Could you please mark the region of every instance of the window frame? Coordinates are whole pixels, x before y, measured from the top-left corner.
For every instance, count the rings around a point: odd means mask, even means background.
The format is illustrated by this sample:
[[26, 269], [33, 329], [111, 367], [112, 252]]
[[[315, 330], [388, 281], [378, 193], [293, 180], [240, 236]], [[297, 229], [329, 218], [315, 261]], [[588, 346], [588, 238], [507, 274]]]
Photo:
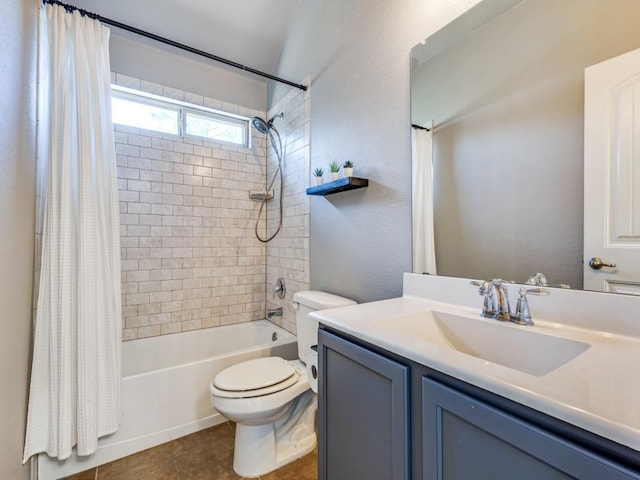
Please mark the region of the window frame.
[[[177, 136], [184, 138], [190, 138], [242, 148], [251, 149], [251, 119], [248, 117], [198, 105], [150, 93], [114, 84], [111, 84], [112, 97], [120, 98], [146, 105], [156, 106], [171, 110], [178, 112], [177, 124]], [[244, 141], [242, 144], [191, 134], [186, 134], [186, 118], [189, 113], [214, 120], [218, 120], [241, 126], [244, 133]], [[168, 135], [175, 135], [173, 134], [151, 129], [146, 129], [143, 127], [132, 127]]]

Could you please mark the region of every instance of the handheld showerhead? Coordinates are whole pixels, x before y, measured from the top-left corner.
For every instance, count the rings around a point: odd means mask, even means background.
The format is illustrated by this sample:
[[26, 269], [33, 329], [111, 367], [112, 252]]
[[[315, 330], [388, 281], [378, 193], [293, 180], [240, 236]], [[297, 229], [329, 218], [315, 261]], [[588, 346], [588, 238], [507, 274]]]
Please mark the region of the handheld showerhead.
[[271, 127], [271, 123], [267, 122], [261, 118], [259, 117], [253, 117], [252, 119], [252, 123], [255, 129], [261, 133], [265, 135], [266, 135]]
[[264, 243], [268, 242], [274, 238], [282, 228], [283, 210], [283, 191], [284, 183], [282, 167], [282, 157], [283, 151], [281, 138], [279, 132], [273, 125], [276, 118], [284, 119], [284, 113], [282, 112], [273, 116], [267, 121], [259, 117], [253, 117], [251, 121], [255, 129], [262, 134], [267, 136], [269, 140], [277, 158], [277, 167], [265, 191], [270, 192], [277, 178], [279, 178], [279, 188], [280, 192], [279, 199], [279, 221], [278, 226], [275, 232], [266, 238], [261, 237], [259, 231], [260, 219], [269, 195], [265, 195], [260, 205], [254, 231], [256, 236], [259, 241]]
[[281, 119], [284, 117], [284, 113], [282, 112], [275, 115], [266, 121], [259, 117], [252, 117], [252, 123], [254, 127], [258, 131], [263, 134], [266, 135], [272, 127], [274, 122], [277, 117]]

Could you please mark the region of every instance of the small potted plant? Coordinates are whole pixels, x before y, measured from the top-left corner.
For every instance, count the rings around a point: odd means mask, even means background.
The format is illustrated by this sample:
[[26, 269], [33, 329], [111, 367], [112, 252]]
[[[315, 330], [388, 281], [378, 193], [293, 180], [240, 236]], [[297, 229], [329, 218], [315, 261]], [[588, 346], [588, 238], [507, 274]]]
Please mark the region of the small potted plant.
[[316, 181], [316, 185], [322, 185], [323, 183], [324, 168], [315, 168], [313, 175], [315, 177]]
[[347, 177], [352, 177], [353, 175], [353, 167], [354, 165], [352, 161], [348, 160], [343, 163], [343, 168], [344, 176]]
[[337, 180], [339, 177], [340, 164], [336, 161], [334, 161], [330, 163], [331, 180]]

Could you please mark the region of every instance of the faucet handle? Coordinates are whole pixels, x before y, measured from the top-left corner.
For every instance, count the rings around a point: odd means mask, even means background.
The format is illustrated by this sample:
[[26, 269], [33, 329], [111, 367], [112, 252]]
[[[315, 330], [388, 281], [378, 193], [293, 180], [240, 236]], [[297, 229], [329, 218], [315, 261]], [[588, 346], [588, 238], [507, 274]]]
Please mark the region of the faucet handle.
[[479, 287], [478, 292], [479, 295], [484, 296], [484, 300], [483, 307], [481, 314], [484, 317], [491, 318], [495, 315], [496, 311], [495, 306], [495, 300], [491, 286], [491, 281], [483, 281], [473, 280], [469, 282], [471, 285]]
[[512, 316], [512, 322], [524, 325], [534, 325], [530, 312], [526, 295], [528, 294], [541, 296], [551, 294], [548, 288], [529, 288], [521, 287], [518, 292], [519, 296], [514, 314]]

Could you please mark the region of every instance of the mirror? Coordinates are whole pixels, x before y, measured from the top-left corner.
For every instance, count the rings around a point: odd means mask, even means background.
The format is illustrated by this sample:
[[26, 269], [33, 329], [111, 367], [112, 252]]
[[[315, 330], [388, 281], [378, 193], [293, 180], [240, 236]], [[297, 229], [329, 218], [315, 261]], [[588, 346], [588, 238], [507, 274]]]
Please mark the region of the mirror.
[[473, 278], [501, 278], [522, 282], [536, 272], [544, 272], [550, 285], [568, 284], [573, 288], [582, 288], [583, 232], [584, 68], [640, 47], [640, 7], [637, 0], [485, 0], [411, 50], [411, 124], [423, 125], [433, 122], [433, 209], [437, 271], [439, 275]]

